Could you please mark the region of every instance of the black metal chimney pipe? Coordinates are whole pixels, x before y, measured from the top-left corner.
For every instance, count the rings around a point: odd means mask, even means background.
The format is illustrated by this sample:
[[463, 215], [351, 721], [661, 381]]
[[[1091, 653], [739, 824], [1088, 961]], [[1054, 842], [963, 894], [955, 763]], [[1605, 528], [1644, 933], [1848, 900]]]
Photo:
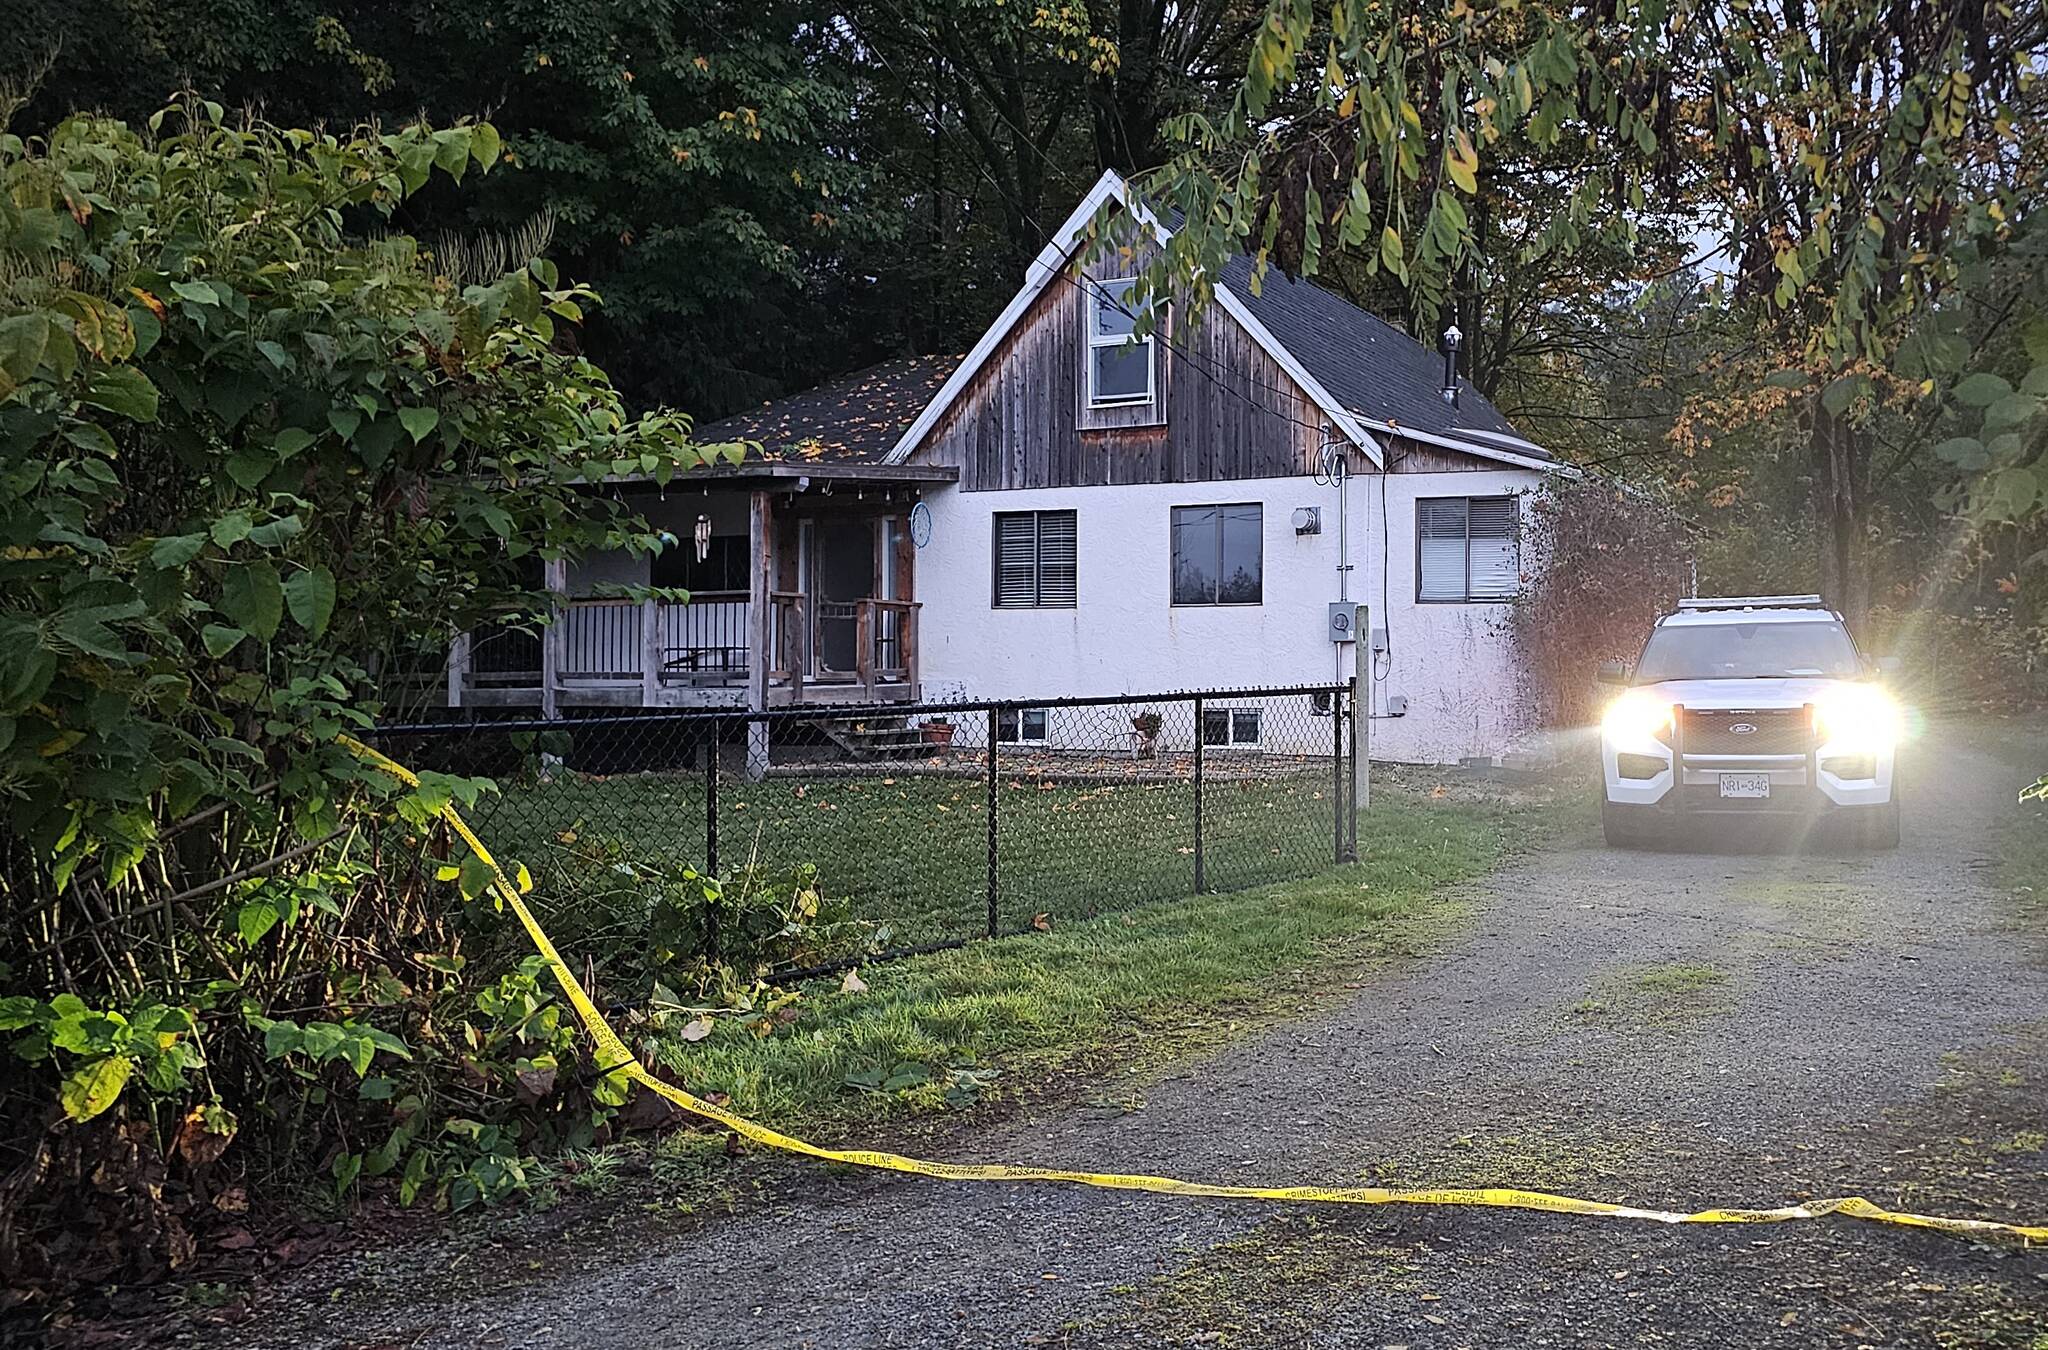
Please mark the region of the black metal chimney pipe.
[[1446, 403], [1455, 409], [1459, 404], [1459, 393], [1457, 356], [1462, 336], [1458, 327], [1454, 324], [1445, 331], [1443, 341], [1444, 369], [1441, 396]]

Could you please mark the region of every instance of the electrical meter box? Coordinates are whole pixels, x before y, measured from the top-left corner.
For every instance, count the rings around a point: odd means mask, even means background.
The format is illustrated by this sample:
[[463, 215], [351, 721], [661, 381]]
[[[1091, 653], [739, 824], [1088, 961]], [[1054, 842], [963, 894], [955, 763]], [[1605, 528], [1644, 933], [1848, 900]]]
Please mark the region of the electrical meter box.
[[1328, 637], [1334, 643], [1356, 642], [1360, 631], [1367, 621], [1367, 607], [1349, 602], [1330, 602], [1328, 606]]

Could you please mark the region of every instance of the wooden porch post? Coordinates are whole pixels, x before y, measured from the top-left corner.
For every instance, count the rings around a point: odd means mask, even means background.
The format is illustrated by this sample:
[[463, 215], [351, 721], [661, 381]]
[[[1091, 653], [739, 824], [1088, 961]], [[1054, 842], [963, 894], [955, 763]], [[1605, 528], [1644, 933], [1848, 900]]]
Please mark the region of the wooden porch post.
[[545, 562], [543, 572], [544, 585], [551, 598], [550, 621], [543, 633], [541, 683], [541, 711], [543, 718], [552, 719], [559, 717], [558, 688], [560, 674], [565, 658], [569, 608], [567, 597], [567, 565], [564, 559]]
[[642, 707], [653, 707], [659, 705], [662, 686], [660, 680], [664, 647], [662, 637], [662, 602], [649, 598], [641, 605], [641, 649], [640, 662], [642, 681]]
[[[751, 493], [749, 513], [750, 568], [748, 626], [748, 707], [754, 712], [766, 710], [772, 629], [771, 596], [776, 561], [768, 492], [757, 490]], [[769, 763], [769, 739], [767, 722], [757, 720], [747, 723], [746, 775], [749, 782], [764, 779]]]

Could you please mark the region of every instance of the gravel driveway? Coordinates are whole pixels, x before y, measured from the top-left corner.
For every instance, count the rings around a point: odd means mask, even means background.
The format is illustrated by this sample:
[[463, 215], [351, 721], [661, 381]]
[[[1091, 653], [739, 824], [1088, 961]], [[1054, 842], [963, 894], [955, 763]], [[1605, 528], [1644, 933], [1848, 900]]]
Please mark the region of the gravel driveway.
[[[1423, 959], [1390, 965], [1326, 1012], [1267, 1030], [1145, 1087], [1133, 1108], [1050, 1108], [948, 1146], [947, 1155], [1278, 1184], [1308, 1180], [1517, 1184], [1662, 1207], [1763, 1206], [1850, 1192], [1924, 1211], [2048, 1221], [2048, 968], [1989, 871], [1993, 834], [2024, 774], [1991, 754], [1911, 764], [1904, 845], [1896, 854], [1608, 853], [1588, 840], [1530, 856], [1478, 888], [1464, 935]], [[652, 1242], [620, 1237], [608, 1257], [559, 1274], [544, 1248], [508, 1253], [531, 1272], [497, 1296], [416, 1287], [397, 1301], [363, 1273], [339, 1302], [267, 1308], [237, 1332], [246, 1344], [369, 1346], [1230, 1346], [1833, 1345], [2048, 1346], [2048, 1257], [1843, 1220], [1762, 1227], [1677, 1227], [1499, 1211], [1285, 1208], [1050, 1188], [957, 1185], [818, 1170], [780, 1200]]]

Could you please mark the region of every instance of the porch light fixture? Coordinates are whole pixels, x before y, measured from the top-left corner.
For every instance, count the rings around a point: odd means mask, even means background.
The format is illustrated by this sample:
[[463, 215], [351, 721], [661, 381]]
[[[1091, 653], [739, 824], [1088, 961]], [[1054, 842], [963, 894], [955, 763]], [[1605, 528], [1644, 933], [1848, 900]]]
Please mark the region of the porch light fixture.
[[700, 513], [695, 523], [693, 535], [696, 561], [702, 565], [708, 558], [712, 535], [712, 523], [708, 515]]

